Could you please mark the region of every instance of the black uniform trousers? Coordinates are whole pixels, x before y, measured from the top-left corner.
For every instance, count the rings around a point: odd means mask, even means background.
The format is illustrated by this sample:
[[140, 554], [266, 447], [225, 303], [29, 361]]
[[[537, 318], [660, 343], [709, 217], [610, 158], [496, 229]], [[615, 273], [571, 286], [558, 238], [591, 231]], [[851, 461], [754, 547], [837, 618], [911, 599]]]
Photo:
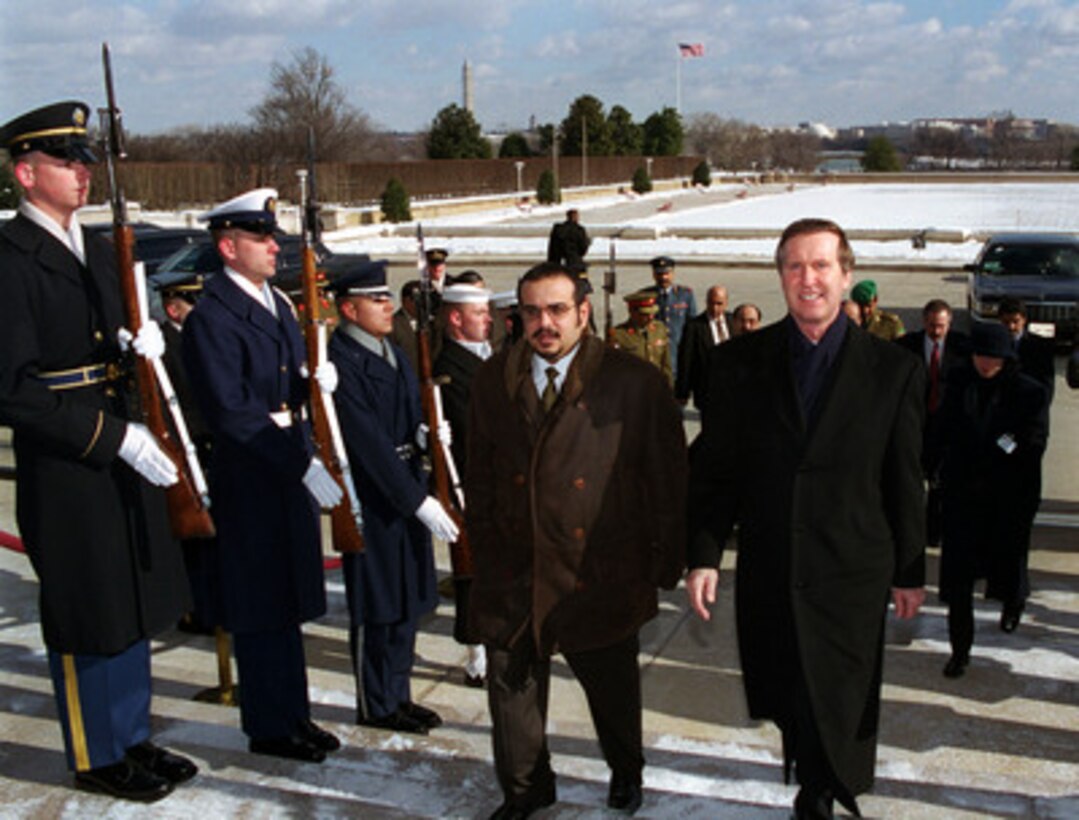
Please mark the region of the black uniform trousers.
[[301, 723], [310, 719], [310, 711], [302, 633], [299, 624], [278, 630], [255, 632], [237, 632], [233, 634], [233, 646], [238, 669], [242, 730], [252, 739], [276, 739], [296, 735]]
[[149, 641], [141, 640], [121, 652], [111, 656], [63, 653], [48, 649], [48, 657], [69, 770], [81, 772], [117, 763], [123, 758], [127, 749], [147, 739], [150, 734], [151, 679]]
[[[538, 655], [529, 629], [516, 645], [510, 650], [488, 645], [488, 696], [496, 773], [506, 799], [511, 800], [553, 786], [554, 775], [551, 769], [546, 734], [551, 658]], [[631, 782], [640, 783], [644, 762], [642, 747], [642, 702], [638, 661], [639, 639], [636, 634], [622, 642], [590, 651], [562, 653], [585, 692], [603, 755], [612, 772]]]

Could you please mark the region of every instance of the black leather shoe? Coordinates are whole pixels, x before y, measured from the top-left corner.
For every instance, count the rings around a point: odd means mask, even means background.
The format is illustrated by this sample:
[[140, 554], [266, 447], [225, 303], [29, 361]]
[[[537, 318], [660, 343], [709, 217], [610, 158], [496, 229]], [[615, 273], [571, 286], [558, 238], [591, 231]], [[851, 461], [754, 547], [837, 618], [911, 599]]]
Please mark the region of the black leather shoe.
[[326, 752], [301, 737], [290, 736], [286, 737], [263, 739], [251, 739], [249, 743], [249, 750], [253, 753], [308, 762], [320, 763], [324, 761], [326, 756]]
[[299, 723], [297, 734], [302, 740], [326, 752], [332, 752], [340, 749], [341, 743], [336, 736], [320, 727], [309, 719]]
[[1006, 633], [1011, 633], [1015, 631], [1019, 624], [1024, 607], [1022, 603], [1018, 605], [1005, 605], [1002, 610], [1000, 622], [1000, 629]]
[[165, 797], [172, 791], [173, 785], [167, 780], [147, 770], [127, 757], [117, 763], [74, 774], [77, 788], [84, 790], [104, 793], [116, 798], [141, 802], [153, 802]]
[[507, 800], [490, 816], [490, 820], [523, 820], [538, 810], [553, 805], [556, 799], [555, 787], [552, 783], [547, 786], [530, 791], [526, 793]]
[[958, 678], [963, 676], [969, 663], [969, 655], [959, 655], [953, 654], [943, 669], [944, 676], [953, 679]]
[[400, 707], [401, 712], [425, 725], [429, 730], [441, 726], [443, 722], [441, 717], [434, 711], [413, 702], [404, 702]]
[[178, 755], [158, 746], [147, 740], [126, 750], [127, 756], [148, 771], [174, 785], [182, 783], [193, 778], [198, 771], [198, 767], [188, 758]]
[[428, 734], [428, 726], [419, 720], [405, 713], [401, 708], [394, 712], [381, 717], [361, 719], [357, 721], [360, 725], [381, 729], [423, 735]]
[[794, 802], [794, 812], [793, 817], [797, 820], [824, 820], [834, 817], [834, 798], [831, 790], [803, 786], [799, 791]]
[[607, 803], [608, 807], [615, 810], [628, 815], [633, 815], [642, 804], [642, 785], [635, 780], [614, 773], [610, 781]]

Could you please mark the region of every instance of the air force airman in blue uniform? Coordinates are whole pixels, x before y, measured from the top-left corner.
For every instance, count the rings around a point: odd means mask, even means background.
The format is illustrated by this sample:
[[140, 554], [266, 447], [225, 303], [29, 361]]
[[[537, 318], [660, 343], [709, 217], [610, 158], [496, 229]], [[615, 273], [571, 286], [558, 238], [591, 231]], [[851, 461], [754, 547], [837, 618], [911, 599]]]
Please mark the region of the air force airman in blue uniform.
[[419, 446], [426, 446], [426, 434], [416, 435], [422, 421], [417, 380], [401, 348], [389, 341], [393, 320], [392, 294], [386, 285], [385, 262], [365, 262], [341, 274], [333, 283], [341, 324], [329, 343], [329, 358], [336, 366], [341, 383], [333, 395], [364, 515], [365, 552], [342, 556], [351, 626], [350, 641], [357, 685], [358, 724], [422, 734], [442, 723], [437, 713], [411, 701], [410, 681], [418, 619], [436, 607], [437, 593], [430, 532], [449, 541], [456, 537], [456, 528], [441, 504], [429, 494]]
[[319, 505], [334, 506], [341, 498], [340, 488], [315, 456], [304, 404], [308, 397], [303, 340], [289, 301], [269, 284], [276, 271], [276, 190], [258, 189], [225, 202], [204, 216], [226, 267], [205, 284], [202, 298], [186, 320], [183, 336], [184, 360], [192, 388], [214, 440], [215, 458], [210, 478], [212, 509], [218, 533], [217, 565], [222, 599], [218, 603], [223, 627], [232, 633], [239, 675], [242, 726], [253, 752], [320, 763], [340, 742], [311, 722], [301, 624], [325, 614], [326, 606], [319, 527]]

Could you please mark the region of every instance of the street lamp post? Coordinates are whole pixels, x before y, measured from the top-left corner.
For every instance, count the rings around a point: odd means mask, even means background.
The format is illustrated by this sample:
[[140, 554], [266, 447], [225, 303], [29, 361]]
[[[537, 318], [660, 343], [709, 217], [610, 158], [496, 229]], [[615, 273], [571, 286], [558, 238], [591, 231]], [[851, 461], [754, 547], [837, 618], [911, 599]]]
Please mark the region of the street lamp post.
[[524, 161], [519, 160], [514, 163], [516, 171], [516, 190], [519, 195], [522, 191], [522, 175], [525, 165]]

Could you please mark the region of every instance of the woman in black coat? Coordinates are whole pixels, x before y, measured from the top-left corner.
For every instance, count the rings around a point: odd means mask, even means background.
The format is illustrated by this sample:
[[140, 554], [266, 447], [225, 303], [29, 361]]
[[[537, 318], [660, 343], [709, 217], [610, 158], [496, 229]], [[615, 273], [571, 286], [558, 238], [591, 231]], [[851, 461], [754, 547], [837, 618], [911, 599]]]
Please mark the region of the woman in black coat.
[[1008, 633], [1016, 629], [1029, 589], [1026, 570], [1031, 527], [1040, 499], [1040, 463], [1047, 439], [1047, 393], [1042, 385], [1019, 371], [1014, 349], [1005, 329], [1001, 325], [977, 324], [972, 331], [973, 354], [971, 363], [955, 372], [948, 385], [936, 449], [941, 465], [943, 522], [940, 597], [948, 606], [949, 635], [952, 653], [943, 673], [950, 678], [964, 674], [973, 642], [973, 587], [977, 579], [987, 578], [986, 597], [1002, 601], [1001, 628]]

